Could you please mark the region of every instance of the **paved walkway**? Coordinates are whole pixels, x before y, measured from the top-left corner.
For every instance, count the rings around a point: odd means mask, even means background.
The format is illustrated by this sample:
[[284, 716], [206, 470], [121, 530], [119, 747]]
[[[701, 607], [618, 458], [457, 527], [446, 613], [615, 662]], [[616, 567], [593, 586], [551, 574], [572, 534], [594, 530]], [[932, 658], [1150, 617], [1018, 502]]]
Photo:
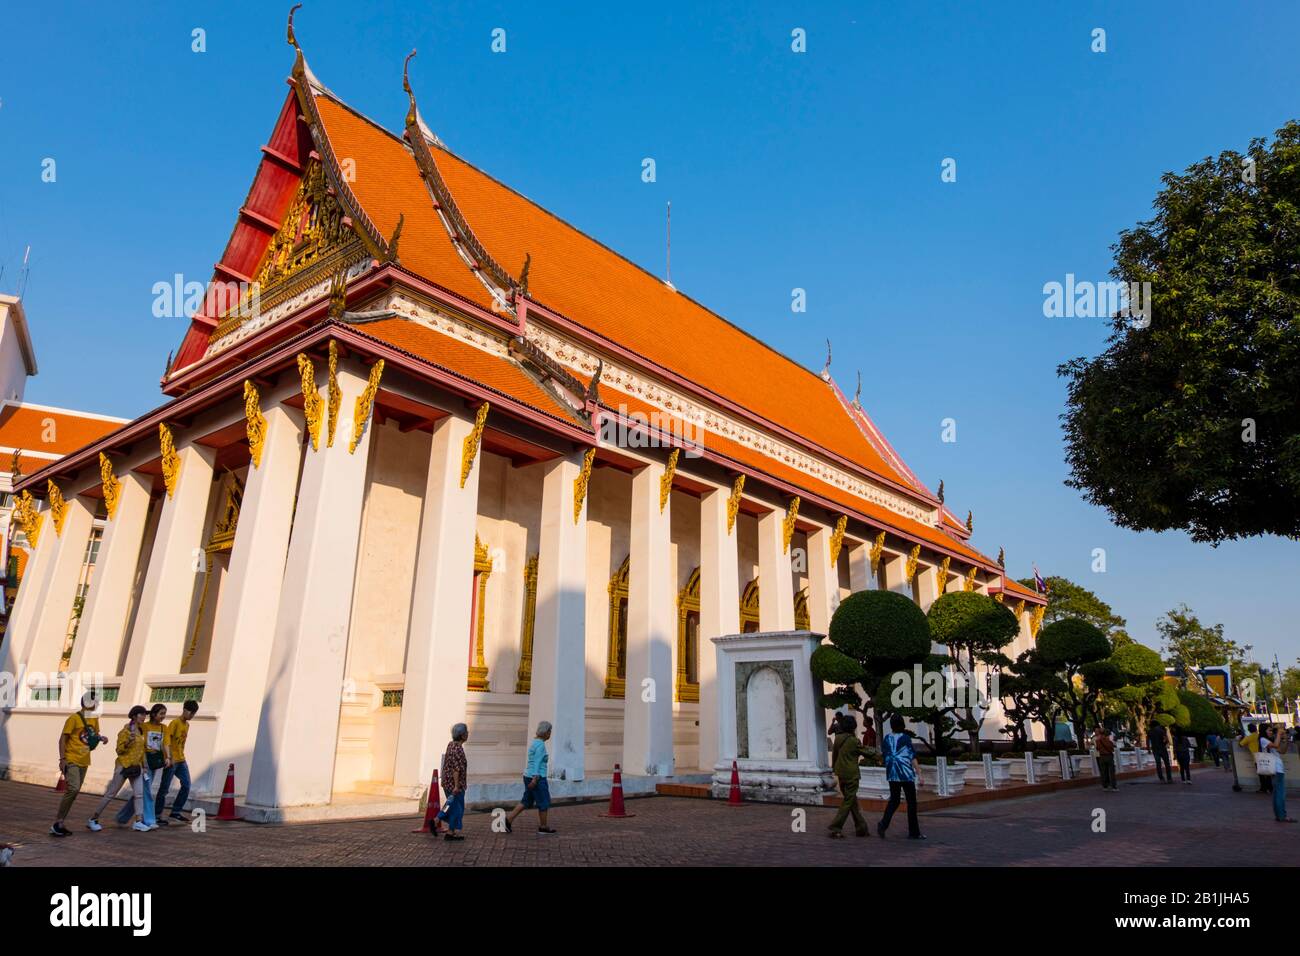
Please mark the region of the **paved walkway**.
[[[452, 844], [410, 833], [418, 820], [276, 825], [209, 822], [205, 834], [178, 826], [143, 834], [113, 826], [96, 835], [84, 829], [84, 816], [94, 806], [91, 795], [80, 796], [69, 824], [74, 836], [58, 840], [46, 834], [58, 798], [48, 788], [0, 781], [0, 842], [20, 843], [14, 865], [110, 866], [117, 865], [469, 865], [473, 866], [694, 865], [1003, 865], [1036, 866], [1153, 865], [1222, 866], [1293, 865], [1300, 860], [1300, 826], [1274, 823], [1269, 798], [1252, 792], [1232, 793], [1230, 773], [1204, 769], [1190, 785], [1161, 785], [1151, 778], [1125, 782], [1117, 794], [1091, 788], [933, 811], [921, 815], [927, 842], [906, 841], [906, 816], [897, 817], [889, 838], [828, 840], [824, 831], [834, 812], [821, 808], [806, 808], [807, 832], [795, 832], [793, 807], [757, 804], [732, 809], [717, 801], [661, 797], [628, 800], [631, 819], [613, 820], [600, 816], [604, 805], [571, 805], [552, 809], [551, 824], [561, 832], [551, 836], [537, 835], [532, 812], [518, 819], [514, 835], [492, 833], [489, 813], [467, 815], [467, 841]], [[1105, 833], [1093, 832], [1094, 809], [1105, 810]], [[1293, 796], [1293, 813], [1300, 814], [1300, 796]]]

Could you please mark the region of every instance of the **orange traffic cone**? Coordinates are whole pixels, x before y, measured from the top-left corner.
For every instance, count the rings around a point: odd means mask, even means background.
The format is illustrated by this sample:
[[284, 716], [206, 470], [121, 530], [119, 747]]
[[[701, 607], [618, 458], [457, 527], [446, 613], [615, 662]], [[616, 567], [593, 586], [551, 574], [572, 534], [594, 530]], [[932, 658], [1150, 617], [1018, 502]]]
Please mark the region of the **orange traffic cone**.
[[243, 819], [236, 812], [234, 796], [235, 790], [234, 771], [235, 765], [231, 763], [228, 768], [228, 772], [218, 810], [215, 820], [224, 821], [238, 821]]
[[730, 806], [739, 806], [743, 805], [740, 787], [740, 783], [737, 762], [733, 760], [733, 764], [730, 783], [730, 790], [727, 804]]
[[410, 832], [417, 833], [436, 833], [439, 825], [435, 822], [435, 818], [441, 807], [441, 801], [439, 779], [439, 771], [434, 768], [429, 791], [427, 806], [422, 827]]
[[65, 775], [61, 772], [57, 783], [54, 792], [59, 793], [63, 793], [67, 791], [67, 783]]
[[600, 815], [607, 817], [616, 818], [626, 818], [635, 816], [635, 814], [626, 812], [621, 777], [621, 770], [620, 765], [616, 763], [614, 769], [613, 781], [609, 807], [607, 812]]

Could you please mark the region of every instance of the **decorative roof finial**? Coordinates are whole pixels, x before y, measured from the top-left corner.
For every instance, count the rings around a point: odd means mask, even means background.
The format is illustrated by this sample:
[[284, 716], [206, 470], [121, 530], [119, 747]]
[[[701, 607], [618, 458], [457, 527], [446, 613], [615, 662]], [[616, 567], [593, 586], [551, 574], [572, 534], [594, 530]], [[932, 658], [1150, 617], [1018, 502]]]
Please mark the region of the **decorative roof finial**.
[[998, 565], [1005, 571], [1005, 552], [1003, 547], [1000, 546], [997, 561]]
[[968, 515], [966, 521], [966, 528], [968, 532], [973, 532], [973, 511], [968, 511]]
[[410, 103], [406, 120], [406, 126], [409, 128], [415, 126], [417, 122], [417, 110], [416, 103], [413, 91], [409, 81], [409, 61], [416, 56], [417, 51], [413, 49], [405, 58], [403, 68], [403, 89], [408, 95]]
[[942, 505], [945, 500], [945, 492], [943, 479], [939, 483], [937, 495], [939, 503]]
[[861, 410], [862, 406], [861, 405], [860, 399], [862, 388], [862, 379], [860, 370], [857, 371], [857, 386], [852, 404], [856, 409]]
[[11, 476], [11, 480], [15, 480], [22, 477], [21, 464], [20, 458], [21, 454], [21, 449], [15, 449], [12, 454], [10, 468]]
[[294, 16], [296, 11], [304, 5], [300, 2], [293, 5], [288, 15], [287, 32], [287, 42], [301, 54], [301, 49], [296, 39], [294, 28]]
[[385, 262], [394, 262], [398, 261], [398, 245], [404, 223], [404, 213], [399, 213], [399, 218], [392, 233], [388, 239], [386, 244], [387, 248], [385, 255]]
[[588, 402], [599, 402], [599, 384], [603, 370], [603, 360], [598, 357], [598, 365], [588, 385], [586, 392], [585, 397]]
[[528, 296], [528, 283], [531, 264], [531, 253], [526, 253], [524, 262], [521, 270], [519, 282], [519, 288], [522, 295]]
[[826, 340], [827, 348], [827, 355], [825, 365], [821, 373], [821, 377], [826, 381], [830, 381], [830, 369], [832, 356], [831, 343], [829, 339]]

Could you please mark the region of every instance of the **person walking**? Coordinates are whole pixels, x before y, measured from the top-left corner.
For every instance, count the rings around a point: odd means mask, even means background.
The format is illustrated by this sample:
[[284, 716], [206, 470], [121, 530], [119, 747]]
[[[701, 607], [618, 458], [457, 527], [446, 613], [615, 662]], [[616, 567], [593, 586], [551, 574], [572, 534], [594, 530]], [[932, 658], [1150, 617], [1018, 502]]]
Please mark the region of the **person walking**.
[[79, 794], [89, 770], [92, 751], [101, 744], [107, 744], [110, 739], [100, 734], [99, 718], [93, 714], [100, 704], [93, 690], [83, 693], [80, 711], [67, 717], [58, 740], [59, 768], [66, 784], [66, 790], [61, 797], [56, 818], [49, 831], [50, 835], [56, 837], [65, 837], [71, 834], [64, 824], [73, 803]]
[[179, 789], [169, 815], [171, 821], [188, 822], [188, 817], [185, 813], [185, 806], [190, 793], [191, 781], [185, 754], [185, 747], [191, 721], [199, 709], [199, 703], [193, 700], [186, 700], [181, 715], [167, 725], [164, 741], [164, 767], [155, 805], [155, 815], [161, 824], [167, 795], [173, 778], [179, 780]]
[[911, 736], [905, 729], [905, 722], [901, 715], [895, 714], [890, 717], [891, 733], [885, 735], [882, 748], [890, 790], [890, 797], [883, 817], [877, 825], [877, 833], [883, 838], [900, 801], [900, 795], [906, 795], [908, 813], [909, 839], [922, 840], [926, 838], [920, 833], [917, 812], [916, 780], [919, 772]]
[[1220, 761], [1219, 736], [1213, 733], [1206, 734], [1206, 745], [1216, 768], [1220, 767]]
[[1176, 727], [1174, 733], [1174, 747], [1175, 759], [1179, 768], [1181, 782], [1190, 785], [1192, 781], [1190, 768], [1191, 754], [1191, 741], [1187, 734], [1180, 728]]
[[442, 757], [441, 774], [444, 789], [448, 796], [447, 805], [435, 816], [435, 834], [442, 831], [441, 823], [446, 822], [445, 841], [460, 841], [465, 839], [462, 833], [467, 785], [467, 760], [463, 747], [469, 736], [467, 724], [457, 723], [451, 729], [451, 739]]
[[[144, 806], [143, 771], [146, 764], [143, 726], [148, 715], [146, 708], [136, 705], [130, 709], [127, 724], [119, 732], [116, 743], [117, 758], [113, 775], [98, 806], [87, 823], [88, 829], [96, 832], [103, 829], [98, 817], [125, 784], [132, 788], [138, 806]], [[139, 814], [135, 814], [132, 830], [147, 832], [158, 827], [145, 824]]]
[[[142, 728], [145, 738], [145, 752], [144, 783], [145, 803], [141, 810], [143, 821], [148, 826], [168, 826], [167, 820], [157, 820], [155, 806], [155, 786], [161, 783], [165, 760], [164, 745], [166, 727], [164, 722], [168, 710], [164, 704], [159, 703], [150, 708], [148, 719]], [[116, 816], [117, 824], [125, 826], [131, 821], [136, 809], [135, 800], [133, 795], [124, 804]]]
[[1148, 742], [1155, 761], [1158, 778], [1162, 783], [1172, 783], [1172, 770], [1169, 757], [1168, 733], [1164, 725], [1156, 720], [1148, 733]]
[[552, 732], [552, 724], [542, 720], [537, 727], [535, 737], [528, 750], [526, 767], [523, 775], [524, 793], [520, 802], [504, 819], [507, 833], [513, 832], [512, 822], [524, 810], [536, 807], [539, 817], [538, 833], [555, 834], [556, 830], [548, 826], [547, 814], [550, 804], [550, 797], [547, 779], [549, 756], [545, 745]]
[[1273, 806], [1276, 822], [1295, 823], [1295, 819], [1287, 817], [1285, 801], [1286, 790], [1285, 769], [1283, 755], [1289, 748], [1290, 740], [1284, 728], [1276, 724], [1270, 737], [1260, 736], [1260, 753], [1272, 762]]
[[843, 838], [842, 828], [848, 817], [852, 815], [857, 836], [866, 838], [870, 832], [867, 822], [863, 816], [858, 801], [858, 792], [860, 784], [860, 762], [863, 756], [863, 748], [856, 734], [856, 718], [851, 715], [841, 715], [838, 719], [838, 732], [835, 737], [832, 752], [832, 767], [840, 788], [842, 800], [837, 812], [829, 827], [829, 836], [833, 838]]
[[1094, 745], [1096, 749], [1102, 790], [1118, 791], [1115, 761], [1115, 753], [1116, 745], [1105, 725], [1098, 725], [1094, 735]]
[[1271, 727], [1267, 724], [1259, 724], [1250, 734], [1243, 736], [1243, 743], [1251, 753], [1255, 764], [1259, 782], [1257, 793], [1272, 793], [1273, 785], [1272, 761], [1261, 757], [1261, 745], [1267, 738]]
[[1233, 767], [1232, 738], [1227, 734], [1223, 734], [1218, 737], [1218, 747], [1224, 770], [1229, 773], [1233, 772]]

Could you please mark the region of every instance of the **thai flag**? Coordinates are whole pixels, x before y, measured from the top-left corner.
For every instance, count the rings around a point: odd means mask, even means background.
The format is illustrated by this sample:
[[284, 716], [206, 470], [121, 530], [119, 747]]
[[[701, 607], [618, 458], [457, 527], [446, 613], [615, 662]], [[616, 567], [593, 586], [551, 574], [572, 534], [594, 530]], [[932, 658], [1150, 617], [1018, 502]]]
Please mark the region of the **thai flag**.
[[1036, 590], [1040, 593], [1045, 595], [1048, 594], [1049, 590], [1047, 583], [1040, 573], [1035, 564], [1033, 565]]

